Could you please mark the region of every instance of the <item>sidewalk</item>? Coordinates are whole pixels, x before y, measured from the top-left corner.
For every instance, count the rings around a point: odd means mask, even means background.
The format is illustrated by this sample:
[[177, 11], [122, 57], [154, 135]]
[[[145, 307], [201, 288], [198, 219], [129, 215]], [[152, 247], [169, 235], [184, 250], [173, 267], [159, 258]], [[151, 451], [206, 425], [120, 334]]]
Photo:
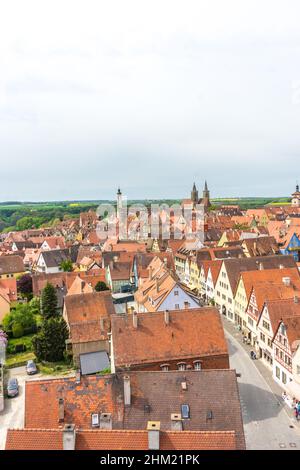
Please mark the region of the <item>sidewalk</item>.
[[[272, 371], [265, 366], [260, 359], [252, 361], [266, 382], [274, 395], [278, 400], [279, 406], [284, 406], [285, 411], [292, 420], [294, 425], [296, 425], [300, 430], [300, 421], [297, 421], [294, 414], [294, 410], [284, 403], [281, 397], [282, 393], [285, 390], [276, 382], [275, 382], [272, 376]], [[253, 346], [246, 345], [243, 341], [242, 333], [236, 329], [234, 324], [226, 318], [222, 316], [222, 320], [225, 332], [232, 336], [248, 354], [250, 359], [250, 351], [253, 350]]]

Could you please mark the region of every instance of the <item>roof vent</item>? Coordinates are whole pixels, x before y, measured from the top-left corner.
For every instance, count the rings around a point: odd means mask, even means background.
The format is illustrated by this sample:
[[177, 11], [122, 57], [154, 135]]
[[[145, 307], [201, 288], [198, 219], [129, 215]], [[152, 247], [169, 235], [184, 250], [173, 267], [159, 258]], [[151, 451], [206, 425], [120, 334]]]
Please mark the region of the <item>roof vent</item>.
[[172, 414], [171, 415], [171, 431], [182, 431], [183, 429], [182, 418], [180, 413], [174, 413]]
[[291, 278], [289, 277], [283, 277], [282, 280], [283, 284], [288, 287], [291, 286]]
[[207, 411], [206, 420], [209, 421], [207, 420], [212, 420], [213, 418], [213, 414], [212, 410], [208, 410], [210, 411]]
[[137, 313], [135, 310], [132, 314], [133, 328], [137, 329], [138, 325], [138, 318]]
[[187, 388], [187, 383], [188, 382], [184, 381], [182, 383], [181, 381], [181, 386], [182, 390], [187, 390], [188, 386]]
[[160, 422], [158, 421], [148, 421], [147, 425], [148, 437], [148, 446], [149, 450], [159, 450], [160, 446]]

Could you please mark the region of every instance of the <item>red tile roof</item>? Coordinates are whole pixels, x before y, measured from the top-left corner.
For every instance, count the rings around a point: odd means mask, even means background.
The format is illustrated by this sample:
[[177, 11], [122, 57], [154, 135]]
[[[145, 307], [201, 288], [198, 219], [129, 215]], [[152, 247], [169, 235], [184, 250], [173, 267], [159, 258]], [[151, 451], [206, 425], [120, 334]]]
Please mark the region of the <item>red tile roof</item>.
[[179, 311], [175, 310], [169, 312], [170, 321], [167, 326], [164, 321], [164, 312], [148, 313], [138, 313], [138, 328], [133, 327], [132, 315], [126, 316], [119, 316], [115, 315], [111, 316], [114, 354], [115, 363], [116, 367], [121, 367], [127, 364], [144, 364], [167, 360], [228, 354], [227, 345], [222, 324], [219, 313], [216, 308], [196, 308]]
[[[148, 450], [148, 431], [142, 430], [85, 430], [76, 432], [75, 450]], [[223, 431], [219, 432], [209, 431], [204, 432], [198, 431], [185, 431], [179, 432], [165, 431], [160, 433], [160, 450], [237, 450], [235, 431]], [[9, 429], [7, 435], [6, 446], [6, 450], [63, 450], [63, 430], [24, 429], [23, 430], [13, 429]]]

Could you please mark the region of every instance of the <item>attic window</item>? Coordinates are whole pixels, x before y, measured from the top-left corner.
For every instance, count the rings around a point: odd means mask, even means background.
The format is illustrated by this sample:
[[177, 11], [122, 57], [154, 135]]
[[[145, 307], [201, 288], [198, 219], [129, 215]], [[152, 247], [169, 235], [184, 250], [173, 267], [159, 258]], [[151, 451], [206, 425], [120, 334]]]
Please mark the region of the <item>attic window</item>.
[[181, 414], [183, 419], [189, 419], [190, 417], [190, 410], [189, 405], [185, 404], [184, 404], [182, 405], [181, 406]]
[[100, 426], [99, 415], [98, 413], [95, 413], [91, 415], [92, 428], [93, 427], [98, 427]]

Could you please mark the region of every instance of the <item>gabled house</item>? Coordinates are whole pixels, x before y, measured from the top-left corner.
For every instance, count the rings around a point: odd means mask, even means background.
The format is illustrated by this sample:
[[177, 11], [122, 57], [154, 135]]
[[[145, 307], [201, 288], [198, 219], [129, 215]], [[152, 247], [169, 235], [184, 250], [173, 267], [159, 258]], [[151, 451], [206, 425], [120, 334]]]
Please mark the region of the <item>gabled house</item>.
[[[109, 339], [108, 334], [110, 331], [110, 316], [115, 313], [110, 291], [99, 292], [87, 293], [66, 296], [64, 304], [63, 314], [68, 326], [70, 334], [70, 338], [68, 341], [68, 351], [72, 353], [74, 362], [78, 365], [81, 361], [81, 357], [84, 355], [103, 351], [109, 353]], [[99, 365], [99, 370], [95, 370], [96, 373], [101, 370]]]
[[286, 299], [266, 300], [261, 310], [257, 324], [258, 348], [259, 357], [265, 365], [273, 370], [274, 355], [273, 346], [273, 339], [276, 331], [277, 331], [279, 323], [287, 316], [300, 315], [300, 306], [299, 299], [295, 294], [294, 298]]
[[233, 322], [238, 323], [238, 318], [234, 314], [234, 301], [239, 280], [242, 272], [259, 270], [264, 269], [276, 269], [282, 267], [296, 267], [295, 260], [290, 256], [265, 256], [267, 257], [262, 257], [230, 259], [223, 260], [215, 289], [215, 302], [221, 313]]
[[168, 309], [169, 310], [177, 310], [189, 308], [199, 308], [199, 302], [191, 291], [178, 280], [176, 275], [166, 268], [165, 264], [159, 258], [155, 258], [150, 264], [148, 269], [149, 273], [149, 277], [139, 287], [135, 293], [135, 299], [137, 306], [138, 312], [154, 312]]
[[115, 315], [111, 317], [112, 325], [112, 337], [111, 356], [112, 372], [124, 370], [150, 370], [157, 371], [161, 370], [212, 369], [229, 369], [229, 357], [221, 319], [216, 309], [209, 308], [188, 309], [182, 312], [177, 310], [151, 313], [133, 313], [129, 315]]
[[291, 269], [283, 269], [259, 271], [253, 277], [252, 286], [249, 303], [246, 312], [247, 323], [246, 334], [250, 340], [252, 345], [259, 351], [260, 346], [257, 325], [259, 318], [259, 316], [264, 304], [268, 300], [291, 299], [300, 294], [300, 278], [298, 268], [293, 268]]
[[273, 342], [274, 359], [273, 366], [273, 376], [274, 380], [284, 387], [289, 385], [293, 378], [292, 360], [294, 354], [298, 348], [300, 340], [300, 315], [294, 315], [289, 317], [285, 317], [279, 323], [274, 335]]
[[25, 268], [22, 257], [17, 255], [2, 255], [4, 256], [0, 256], [0, 279], [17, 278], [23, 274], [25, 273]]
[[105, 450], [109, 449], [128, 450], [244, 450], [246, 446], [236, 374], [235, 370], [205, 370], [199, 371], [187, 370], [167, 372], [149, 372], [129, 371], [119, 374], [99, 376], [71, 377], [60, 379], [45, 379], [26, 382], [25, 405], [25, 429], [8, 429], [6, 444], [6, 450]]

